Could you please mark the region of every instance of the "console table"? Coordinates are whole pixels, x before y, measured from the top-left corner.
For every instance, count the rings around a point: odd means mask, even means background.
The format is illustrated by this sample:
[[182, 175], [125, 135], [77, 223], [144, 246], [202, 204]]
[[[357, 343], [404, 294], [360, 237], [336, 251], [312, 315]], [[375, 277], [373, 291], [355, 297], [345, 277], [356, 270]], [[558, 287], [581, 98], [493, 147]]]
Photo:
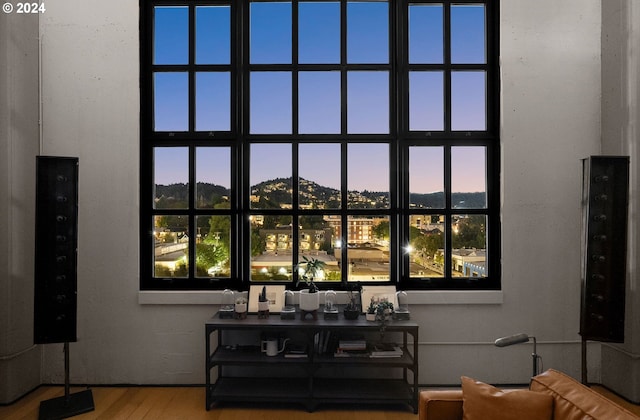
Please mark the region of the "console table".
[[[405, 403], [412, 407], [414, 413], [418, 413], [418, 324], [413, 321], [387, 321], [382, 341], [378, 322], [366, 321], [362, 315], [356, 320], [344, 320], [341, 314], [338, 320], [301, 320], [298, 313], [296, 319], [282, 320], [278, 314], [271, 314], [268, 318], [259, 319], [257, 315], [250, 315], [244, 320], [222, 319], [216, 314], [205, 323], [206, 357], [206, 410], [210, 409], [215, 402], [274, 402], [303, 404], [311, 412], [321, 403]], [[367, 340], [396, 342], [403, 351], [402, 356], [383, 358], [359, 357], [335, 357], [332, 350], [324, 351], [318, 347], [318, 338], [345, 336], [362, 334]], [[275, 335], [306, 343], [307, 355], [299, 358], [286, 358], [284, 352], [274, 356], [268, 356], [260, 350], [260, 336]]]

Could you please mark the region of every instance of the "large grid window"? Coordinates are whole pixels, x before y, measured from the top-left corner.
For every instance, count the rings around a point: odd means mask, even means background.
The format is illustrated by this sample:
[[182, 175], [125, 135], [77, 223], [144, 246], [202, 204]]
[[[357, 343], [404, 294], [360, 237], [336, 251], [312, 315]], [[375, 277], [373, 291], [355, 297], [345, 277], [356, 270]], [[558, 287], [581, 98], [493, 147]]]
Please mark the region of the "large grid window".
[[295, 265], [305, 257], [316, 257], [327, 264], [317, 280], [323, 288], [342, 289], [350, 283], [393, 284], [406, 289], [499, 289], [500, 283], [499, 171], [497, 33], [497, 1], [313, 0], [268, 1], [258, 0], [141, 0], [141, 289], [245, 289], [251, 284], [285, 284], [293, 288], [299, 276]]

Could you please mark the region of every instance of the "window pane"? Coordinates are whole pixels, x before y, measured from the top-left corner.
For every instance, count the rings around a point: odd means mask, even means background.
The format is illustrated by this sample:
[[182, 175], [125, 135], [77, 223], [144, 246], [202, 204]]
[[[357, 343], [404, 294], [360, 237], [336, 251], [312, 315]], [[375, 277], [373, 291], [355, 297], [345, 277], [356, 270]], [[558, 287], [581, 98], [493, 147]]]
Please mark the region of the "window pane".
[[482, 64], [486, 62], [485, 16], [485, 5], [452, 5], [451, 10], [451, 59], [452, 63], [459, 64], [463, 63], [472, 64]]
[[299, 149], [299, 203], [301, 208], [337, 209], [341, 207], [341, 156], [339, 144], [300, 144]]
[[250, 159], [251, 208], [291, 208], [292, 204], [292, 167], [291, 144], [251, 144]]
[[340, 72], [299, 72], [299, 132], [303, 134], [336, 134], [341, 132], [341, 105]]
[[230, 208], [230, 188], [231, 166], [230, 149], [225, 147], [198, 147], [196, 151], [196, 208], [212, 208], [223, 209]]
[[230, 277], [231, 223], [231, 217], [225, 215], [221, 216], [196, 216], [197, 233], [196, 238], [196, 277], [204, 277], [225, 278]]
[[284, 134], [291, 133], [292, 129], [292, 113], [291, 72], [252, 72], [250, 76], [250, 132], [253, 134]]
[[336, 2], [321, 3], [301, 2], [299, 5], [299, 38], [298, 42], [299, 54], [298, 59], [299, 63], [312, 63], [316, 64], [331, 63], [340, 63], [340, 5]]
[[[324, 262], [325, 266], [319, 276], [314, 279], [314, 281], [341, 281], [341, 270], [332, 248], [333, 238], [333, 229], [325, 219], [321, 216], [299, 216], [299, 244], [300, 256], [313, 257]], [[298, 261], [303, 260], [299, 256]]]
[[278, 216], [254, 215], [251, 219], [251, 281], [278, 280], [290, 280], [292, 276], [292, 252], [293, 248], [292, 239], [292, 216]]
[[411, 215], [409, 221], [409, 244], [406, 250], [409, 256], [410, 277], [424, 277], [435, 278], [444, 276], [444, 264], [445, 216], [441, 214], [423, 214], [421, 215]]
[[287, 2], [253, 2], [250, 6], [250, 62], [253, 64], [286, 64], [291, 63], [292, 41], [292, 24], [291, 3]]
[[176, 148], [162, 147], [158, 147], [154, 149], [154, 181], [155, 185], [154, 208], [159, 209], [183, 209], [188, 208], [189, 182], [189, 171], [188, 148], [184, 147]]
[[230, 6], [197, 6], [195, 21], [196, 26], [195, 43], [196, 64], [230, 64], [230, 36], [231, 32], [230, 23]]
[[189, 59], [188, 56], [188, 7], [154, 7], [154, 64], [187, 64]]
[[154, 216], [154, 277], [188, 277], [189, 263], [188, 259], [189, 251], [189, 240], [188, 219], [188, 215], [167, 215], [163, 216]]
[[444, 187], [444, 151], [443, 147], [410, 147], [409, 152], [409, 181], [410, 203], [410, 208], [445, 208]]
[[348, 178], [348, 192], [349, 208], [389, 208], [389, 146], [386, 144], [348, 144], [348, 166], [347, 170]]
[[451, 152], [452, 208], [486, 208], [487, 204], [486, 195], [486, 149], [483, 147], [452, 147]]
[[347, 94], [348, 101], [347, 108], [347, 129], [349, 134], [372, 134], [377, 133], [384, 134], [389, 133], [389, 74], [385, 71], [353, 71], [348, 73], [347, 78], [348, 87]]
[[389, 10], [387, 2], [348, 2], [347, 7], [347, 59], [348, 63], [389, 63]]
[[443, 59], [444, 42], [443, 33], [443, 6], [440, 4], [414, 4], [409, 6], [409, 63], [414, 64], [443, 64]]
[[370, 217], [348, 216], [347, 236], [348, 248], [347, 252], [348, 264], [348, 281], [390, 281], [389, 224], [389, 216]]
[[469, 72], [452, 72], [451, 77], [452, 117], [452, 130], [463, 131], [482, 130], [486, 130], [486, 76], [484, 71], [471, 71]]
[[442, 131], [444, 128], [444, 97], [443, 72], [421, 72], [413, 71], [409, 73], [409, 129], [413, 131]]
[[230, 73], [226, 72], [198, 72], [196, 75], [196, 131], [229, 131], [231, 118], [230, 111], [230, 98], [231, 94], [230, 79]]
[[188, 74], [185, 72], [158, 72], [154, 74], [154, 131], [187, 131], [189, 127], [188, 116], [189, 105], [188, 84]]
[[452, 215], [452, 272], [453, 276], [473, 277], [486, 277], [488, 273], [486, 267], [486, 216], [482, 215]]

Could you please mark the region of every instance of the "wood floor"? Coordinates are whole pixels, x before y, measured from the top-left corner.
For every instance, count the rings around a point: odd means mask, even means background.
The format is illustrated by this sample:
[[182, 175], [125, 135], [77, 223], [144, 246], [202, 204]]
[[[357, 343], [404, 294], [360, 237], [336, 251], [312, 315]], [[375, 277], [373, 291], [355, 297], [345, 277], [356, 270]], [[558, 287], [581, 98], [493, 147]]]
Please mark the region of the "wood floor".
[[[72, 418], [80, 420], [97, 419], [112, 420], [116, 419], [191, 420], [205, 419], [216, 420], [297, 420], [301, 419], [328, 420], [414, 420], [418, 418], [408, 407], [362, 406], [351, 407], [322, 405], [313, 413], [306, 412], [302, 406], [233, 406], [227, 405], [207, 411], [204, 407], [204, 387], [91, 387], [95, 410]], [[40, 402], [65, 395], [62, 386], [42, 386], [10, 406], [0, 406], [0, 420], [32, 420], [38, 418]], [[634, 405], [602, 387], [594, 386], [593, 389], [640, 416], [640, 405]], [[87, 388], [72, 388], [71, 393], [83, 391]]]
[[[225, 405], [206, 412], [204, 399], [205, 395], [204, 387], [91, 387], [95, 410], [71, 418], [79, 420], [97, 419], [112, 420], [118, 419], [189, 420], [207, 419], [212, 420], [302, 420], [306, 419], [323, 420], [415, 420], [419, 417], [407, 406], [390, 407], [380, 406], [366, 407], [361, 405], [347, 410], [345, 405], [336, 406], [322, 405], [313, 413], [307, 412], [302, 405], [270, 406]], [[42, 386], [10, 406], [0, 406], [0, 420], [30, 420], [38, 418], [40, 401], [47, 400], [64, 395], [64, 387], [54, 386]], [[72, 388], [71, 393], [83, 391], [87, 388]]]

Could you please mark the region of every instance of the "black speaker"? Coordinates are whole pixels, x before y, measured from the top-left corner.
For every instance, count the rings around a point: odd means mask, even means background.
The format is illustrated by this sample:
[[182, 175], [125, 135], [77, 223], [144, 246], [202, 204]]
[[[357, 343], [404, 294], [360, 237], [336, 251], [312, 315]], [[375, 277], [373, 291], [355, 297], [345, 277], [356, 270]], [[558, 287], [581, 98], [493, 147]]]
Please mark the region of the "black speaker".
[[77, 230], [78, 208], [78, 158], [63, 157], [37, 156], [36, 173], [35, 267], [34, 314], [34, 344], [73, 342], [77, 341], [76, 329], [77, 317]]
[[584, 340], [608, 342], [624, 342], [627, 237], [629, 189], [629, 156], [593, 156], [583, 161], [582, 234], [582, 275], [580, 333]]

